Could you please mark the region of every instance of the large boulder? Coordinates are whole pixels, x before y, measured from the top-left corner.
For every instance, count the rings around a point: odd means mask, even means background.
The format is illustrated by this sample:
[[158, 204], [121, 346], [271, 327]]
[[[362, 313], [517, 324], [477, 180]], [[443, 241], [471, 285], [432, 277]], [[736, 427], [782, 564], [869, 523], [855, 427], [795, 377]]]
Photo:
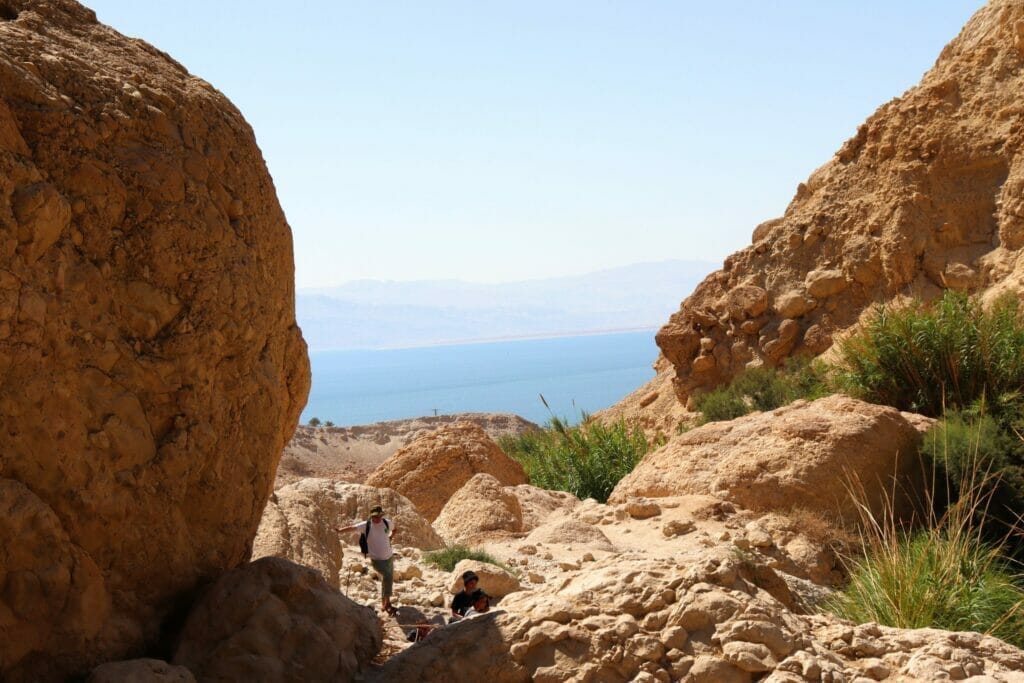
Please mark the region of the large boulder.
[[478, 588], [483, 590], [491, 597], [500, 599], [511, 593], [523, 590], [518, 578], [507, 570], [492, 563], [469, 559], [465, 559], [458, 562], [449, 575], [446, 583], [449, 591], [453, 595], [463, 590], [462, 575], [468, 571], [473, 571], [479, 577]]
[[210, 683], [298, 681], [319, 682], [350, 681], [367, 669], [370, 661], [380, 649], [382, 642], [381, 626], [375, 612], [350, 600], [328, 585], [316, 571], [278, 558], [264, 558], [224, 574], [197, 602], [187, 618], [172, 661], [192, 671], [198, 680]]
[[829, 348], [838, 334], [856, 323], [866, 307], [908, 294], [931, 300], [945, 288], [985, 294], [1024, 292], [1024, 138], [1020, 121], [1020, 103], [1024, 95], [1024, 71], [1020, 70], [1024, 6], [1016, 0], [992, 0], [979, 9], [956, 38], [946, 46], [918, 85], [879, 107], [825, 163], [795, 188], [795, 195], [782, 216], [755, 227], [750, 245], [726, 258], [723, 267], [701, 283], [657, 334], [657, 344], [673, 366], [674, 390], [683, 399], [727, 381], [753, 363], [776, 366], [793, 354], [818, 355]]
[[370, 486], [393, 489], [410, 499], [423, 516], [432, 522], [438, 516], [450, 497], [477, 473], [488, 473], [504, 485], [526, 484], [528, 480], [521, 465], [507, 456], [479, 426], [468, 422], [458, 422], [443, 426], [418, 438], [392, 455], [372, 472], [365, 482]]
[[798, 507], [852, 521], [858, 519], [860, 510], [851, 493], [863, 490], [869, 508], [876, 513], [881, 512], [887, 495], [904, 496], [920, 472], [917, 451], [921, 436], [919, 429], [925, 427], [929, 420], [841, 395], [834, 395], [811, 402], [799, 401], [771, 412], [751, 414], [728, 422], [710, 423], [680, 435], [661, 448], [646, 455], [632, 472], [622, 479], [613, 491], [608, 502], [621, 504], [637, 496], [660, 497], [687, 494], [709, 494], [757, 511], [788, 510]]
[[405, 546], [428, 550], [442, 547], [444, 542], [408, 499], [392, 490], [320, 479], [303, 479], [277, 490], [271, 497], [258, 529], [253, 548], [253, 558], [269, 556], [285, 558], [318, 570], [329, 585], [340, 587], [345, 544], [355, 554], [359, 553], [356, 532], [341, 536], [334, 529], [367, 519], [371, 507], [380, 504], [393, 525], [392, 543], [397, 547]]
[[162, 660], [150, 659], [136, 659], [107, 663], [95, 668], [85, 683], [196, 683], [196, 679], [186, 667], [172, 665]]
[[4, 681], [50, 680], [87, 672], [96, 664], [140, 651], [154, 642], [165, 614], [197, 584], [245, 561], [284, 445], [292, 433], [309, 388], [309, 372], [304, 343], [295, 322], [292, 238], [251, 128], [227, 98], [159, 50], [98, 23], [93, 12], [71, 0], [6, 0], [0, 13], [0, 416], [0, 478], [4, 508], [16, 500], [30, 501], [12, 512], [43, 521], [39, 525], [8, 519], [0, 531], [0, 546], [11, 560], [0, 565], [0, 674]]
[[473, 476], [464, 486], [454, 493], [435, 520], [433, 526], [447, 543], [470, 543], [479, 538], [519, 533], [523, 528], [523, 513], [518, 499], [513, 492], [515, 487], [505, 487], [495, 478], [489, 474], [481, 473]]
[[490, 613], [434, 630], [425, 640], [395, 655], [366, 679], [372, 683], [390, 683], [396, 681], [443, 681], [447, 683], [524, 683], [535, 680], [526, 669], [514, 660], [510, 651], [512, 637], [510, 633], [520, 621], [500, 613]]

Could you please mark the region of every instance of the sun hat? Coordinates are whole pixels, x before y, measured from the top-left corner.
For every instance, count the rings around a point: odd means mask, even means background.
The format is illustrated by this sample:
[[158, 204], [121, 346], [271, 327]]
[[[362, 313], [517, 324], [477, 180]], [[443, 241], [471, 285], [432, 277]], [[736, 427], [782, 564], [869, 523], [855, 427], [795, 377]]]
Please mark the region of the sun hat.
[[383, 514], [383, 509], [381, 505], [377, 505], [372, 507], [370, 511], [370, 516], [379, 516]]

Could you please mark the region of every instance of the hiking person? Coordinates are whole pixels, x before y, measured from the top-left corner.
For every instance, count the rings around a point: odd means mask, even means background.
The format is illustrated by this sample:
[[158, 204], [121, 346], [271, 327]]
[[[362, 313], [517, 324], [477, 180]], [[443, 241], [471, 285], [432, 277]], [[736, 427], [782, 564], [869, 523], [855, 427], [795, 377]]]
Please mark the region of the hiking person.
[[391, 603], [394, 564], [392, 547], [390, 541], [390, 535], [395, 532], [391, 520], [383, 517], [383, 509], [379, 504], [370, 509], [370, 519], [341, 528], [336, 527], [335, 530], [340, 533], [359, 531], [361, 535], [359, 541], [361, 549], [365, 555], [369, 555], [373, 567], [382, 577], [381, 595], [382, 599], [382, 609], [392, 616], [398, 611]]
[[460, 592], [455, 595], [451, 604], [451, 621], [456, 621], [464, 617], [467, 611], [472, 605], [471, 594], [476, 590], [479, 580], [478, 576], [473, 571], [469, 570], [462, 574], [463, 588]]
[[489, 602], [489, 595], [481, 589], [477, 589], [469, 596], [472, 601], [472, 606], [467, 610], [464, 618], [468, 619], [481, 614], [487, 613], [490, 607]]

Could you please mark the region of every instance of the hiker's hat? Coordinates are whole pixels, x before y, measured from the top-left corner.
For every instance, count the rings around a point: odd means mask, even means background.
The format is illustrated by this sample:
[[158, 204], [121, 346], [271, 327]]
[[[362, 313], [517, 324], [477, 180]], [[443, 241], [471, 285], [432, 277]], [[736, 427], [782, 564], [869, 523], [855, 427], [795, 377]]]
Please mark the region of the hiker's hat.
[[462, 580], [464, 584], [469, 582], [473, 580], [479, 580], [479, 576], [469, 569], [462, 574]]
[[383, 509], [381, 505], [377, 505], [372, 507], [370, 511], [370, 516], [381, 516], [383, 513]]

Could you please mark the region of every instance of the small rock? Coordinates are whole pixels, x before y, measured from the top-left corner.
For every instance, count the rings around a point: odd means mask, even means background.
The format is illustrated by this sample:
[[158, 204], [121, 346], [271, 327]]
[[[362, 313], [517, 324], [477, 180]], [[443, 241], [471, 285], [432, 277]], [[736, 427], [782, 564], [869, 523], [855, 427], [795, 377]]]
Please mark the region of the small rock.
[[661, 514], [661, 509], [659, 505], [651, 501], [643, 499], [635, 499], [629, 501], [626, 505], [626, 509], [629, 515], [635, 519], [646, 519]]
[[687, 534], [695, 530], [697, 525], [691, 520], [671, 520], [662, 527], [663, 535], [670, 538]]

